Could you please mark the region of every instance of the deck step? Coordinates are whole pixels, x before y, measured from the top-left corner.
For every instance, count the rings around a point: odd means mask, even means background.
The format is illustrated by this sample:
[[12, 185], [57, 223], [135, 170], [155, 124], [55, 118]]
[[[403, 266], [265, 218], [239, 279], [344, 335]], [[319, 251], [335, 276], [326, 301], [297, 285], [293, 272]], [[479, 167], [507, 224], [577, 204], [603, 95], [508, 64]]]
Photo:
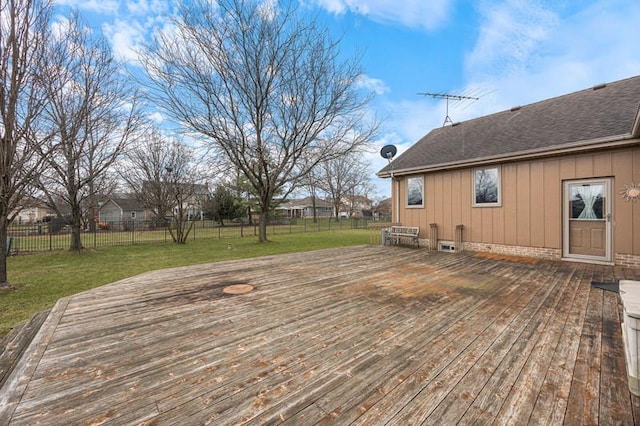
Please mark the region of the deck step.
[[15, 367], [19, 363], [20, 358], [35, 336], [50, 313], [50, 309], [35, 314], [32, 318], [22, 325], [14, 327], [0, 342], [0, 389], [2, 389], [6, 381]]

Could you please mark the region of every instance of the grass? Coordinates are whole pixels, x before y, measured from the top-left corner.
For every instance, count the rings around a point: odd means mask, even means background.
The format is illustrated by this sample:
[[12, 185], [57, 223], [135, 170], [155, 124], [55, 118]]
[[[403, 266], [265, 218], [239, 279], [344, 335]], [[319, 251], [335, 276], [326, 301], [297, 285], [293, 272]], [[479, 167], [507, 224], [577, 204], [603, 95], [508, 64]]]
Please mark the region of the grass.
[[366, 244], [370, 242], [370, 232], [366, 230], [344, 230], [337, 232], [320, 232], [300, 234], [272, 235], [268, 243], [258, 244], [254, 238], [245, 238], [218, 240], [207, 239], [191, 241], [184, 245], [165, 244], [159, 245], [153, 244], [118, 247], [106, 247], [84, 251], [80, 254], [63, 250], [34, 255], [8, 258], [9, 281], [16, 290], [0, 290], [0, 337], [6, 335], [12, 327], [27, 320], [36, 313], [50, 308], [61, 298], [144, 272], [153, 270], [235, 259], [243, 259], [275, 254], [299, 252], [327, 248]]

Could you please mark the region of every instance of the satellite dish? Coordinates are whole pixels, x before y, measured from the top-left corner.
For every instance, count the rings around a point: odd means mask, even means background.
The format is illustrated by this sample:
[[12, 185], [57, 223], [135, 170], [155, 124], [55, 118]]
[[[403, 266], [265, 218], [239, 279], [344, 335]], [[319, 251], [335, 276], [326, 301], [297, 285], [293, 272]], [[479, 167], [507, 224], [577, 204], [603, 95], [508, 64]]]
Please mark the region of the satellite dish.
[[390, 161], [395, 156], [397, 152], [397, 148], [393, 145], [386, 145], [382, 147], [380, 151], [380, 155], [384, 158], [389, 160]]

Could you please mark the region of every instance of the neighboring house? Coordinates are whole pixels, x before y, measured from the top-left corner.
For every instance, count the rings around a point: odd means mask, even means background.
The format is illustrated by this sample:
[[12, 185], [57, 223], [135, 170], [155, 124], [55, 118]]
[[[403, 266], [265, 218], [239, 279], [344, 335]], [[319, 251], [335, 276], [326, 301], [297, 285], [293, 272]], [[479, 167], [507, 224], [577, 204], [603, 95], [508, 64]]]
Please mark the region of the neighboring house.
[[[275, 209], [278, 214], [284, 217], [291, 218], [313, 218], [313, 201], [311, 197], [307, 197], [302, 199], [296, 199], [288, 200], [278, 205]], [[333, 212], [332, 204], [329, 202], [316, 197], [315, 203], [316, 217], [331, 217]]]
[[[206, 202], [211, 195], [207, 184], [191, 184], [181, 183], [177, 185], [181, 187], [180, 193], [184, 194], [188, 194], [184, 199], [182, 203], [182, 208], [183, 214], [186, 214], [187, 219], [190, 220], [196, 219], [201, 220], [204, 218], [204, 214], [203, 210]], [[179, 214], [180, 206], [176, 205], [173, 209], [173, 214], [175, 215]]]
[[371, 216], [371, 212], [373, 207], [373, 201], [364, 196], [360, 195], [348, 195], [343, 198], [341, 205], [341, 216], [346, 215], [346, 217], [350, 217], [361, 218], [365, 216]]
[[36, 198], [28, 198], [25, 202], [18, 214], [14, 220], [14, 223], [21, 224], [40, 222], [45, 218], [54, 216], [56, 214], [54, 210], [48, 207], [43, 201]]
[[[640, 120], [640, 75], [528, 105], [433, 130], [377, 174], [392, 179], [392, 220], [408, 226], [419, 226], [421, 243], [436, 248], [434, 242], [461, 245], [463, 249], [598, 263], [640, 266]], [[463, 225], [461, 236], [455, 230], [457, 225]]]
[[380, 201], [379, 201], [377, 205], [373, 207], [374, 213], [375, 218], [381, 220], [391, 220], [391, 214], [392, 198], [386, 198]]
[[99, 222], [106, 222], [110, 223], [117, 222], [142, 222], [149, 219], [147, 212], [141, 202], [133, 198], [115, 197], [110, 197], [99, 207]]

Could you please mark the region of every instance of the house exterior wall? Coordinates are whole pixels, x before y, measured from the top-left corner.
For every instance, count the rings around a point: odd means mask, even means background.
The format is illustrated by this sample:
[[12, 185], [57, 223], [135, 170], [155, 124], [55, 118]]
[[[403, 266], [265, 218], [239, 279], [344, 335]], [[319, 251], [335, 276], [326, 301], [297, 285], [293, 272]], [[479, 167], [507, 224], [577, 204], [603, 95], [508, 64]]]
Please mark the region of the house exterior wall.
[[133, 222], [142, 222], [146, 220], [147, 216], [145, 210], [136, 210], [135, 218], [132, 218], [132, 210], [122, 210], [117, 204], [110, 200], [99, 209], [99, 222], [118, 222], [122, 221]]
[[[615, 263], [640, 266], [640, 203], [622, 199], [620, 193], [626, 185], [640, 182], [640, 144], [630, 148], [551, 158], [501, 164], [501, 207], [472, 207], [473, 169], [469, 168], [429, 173], [424, 175], [424, 205], [420, 207], [406, 207], [406, 178], [416, 175], [398, 177], [400, 185], [392, 184], [393, 202], [393, 221], [409, 226], [420, 226], [420, 239], [429, 240], [429, 224], [436, 223], [438, 227], [438, 240], [454, 241], [455, 226], [460, 224], [464, 225], [463, 238], [465, 248], [480, 251], [500, 251], [546, 258], [560, 258], [563, 240], [562, 226], [563, 180], [612, 177], [613, 249]], [[398, 187], [399, 191], [399, 218], [397, 214]]]
[[122, 211], [119, 206], [112, 202], [113, 201], [109, 201], [100, 207], [99, 214], [99, 222], [114, 222], [122, 220]]
[[26, 223], [39, 222], [45, 217], [52, 216], [56, 213], [54, 211], [45, 207], [29, 207], [24, 209], [19, 212], [15, 219], [15, 223]]

